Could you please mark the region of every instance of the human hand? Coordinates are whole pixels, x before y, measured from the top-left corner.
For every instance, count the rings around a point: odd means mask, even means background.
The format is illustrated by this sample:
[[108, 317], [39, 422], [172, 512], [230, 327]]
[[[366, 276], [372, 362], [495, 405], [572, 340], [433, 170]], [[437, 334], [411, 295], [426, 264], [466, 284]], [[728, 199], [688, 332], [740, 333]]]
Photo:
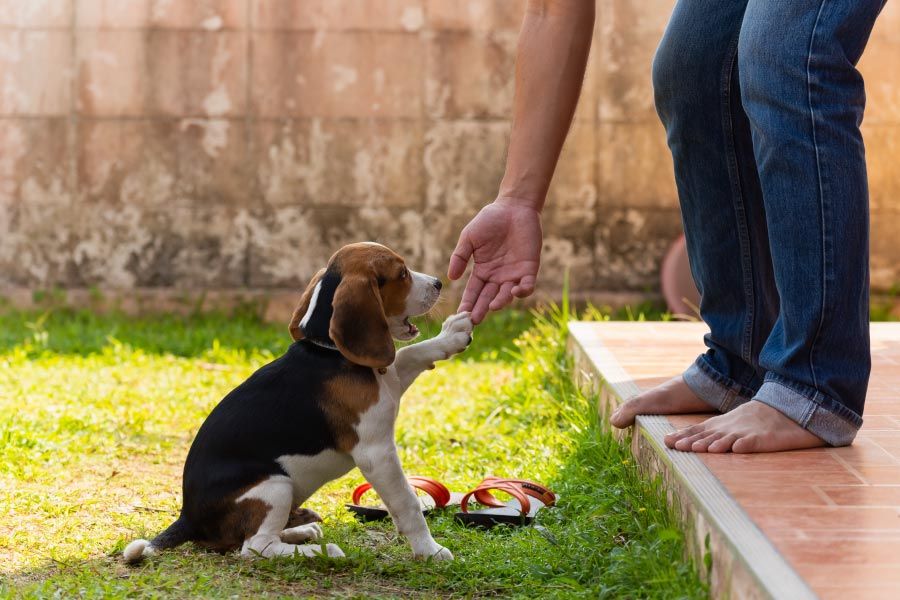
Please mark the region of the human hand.
[[523, 298], [532, 295], [539, 269], [542, 244], [542, 230], [540, 213], [533, 208], [514, 203], [501, 198], [483, 208], [461, 232], [458, 243], [450, 260], [448, 275], [451, 280], [458, 280], [464, 273], [471, 258], [475, 262], [458, 310], [471, 312], [471, 321], [476, 324], [481, 322], [489, 310], [498, 310], [509, 304], [515, 297]]

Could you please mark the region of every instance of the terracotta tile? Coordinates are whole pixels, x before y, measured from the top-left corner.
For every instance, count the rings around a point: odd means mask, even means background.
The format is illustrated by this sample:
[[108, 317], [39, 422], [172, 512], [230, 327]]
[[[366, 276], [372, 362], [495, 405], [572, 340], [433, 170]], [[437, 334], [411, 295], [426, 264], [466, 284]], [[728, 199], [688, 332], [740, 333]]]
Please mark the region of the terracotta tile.
[[221, 117], [242, 115], [246, 113], [247, 45], [246, 34], [239, 32], [209, 32], [152, 30], [148, 36], [149, 76], [154, 83], [150, 90], [150, 112], [171, 116], [198, 116]]
[[774, 485], [808, 484], [813, 485], [856, 485], [862, 483], [859, 477], [846, 470], [836, 470], [823, 472], [819, 471], [753, 471], [743, 472], [724, 469], [715, 471], [716, 476], [727, 486], [734, 484], [741, 484], [745, 485], [754, 484], [763, 486]]
[[0, 30], [0, 114], [11, 115], [30, 115], [53, 116], [67, 114], [71, 107], [71, 81], [73, 64], [71, 58], [72, 34], [65, 31], [36, 31]]
[[146, 112], [149, 83], [146, 68], [146, 34], [139, 31], [86, 31], [80, 33], [77, 40], [78, 90], [78, 109], [81, 114], [93, 116], [143, 116]]
[[426, 76], [426, 105], [429, 116], [443, 118], [467, 118], [492, 117], [508, 119], [511, 114], [515, 71], [516, 34], [495, 32], [479, 36], [454, 32], [440, 32], [428, 40], [426, 50], [427, 59]]
[[844, 472], [846, 467], [823, 449], [789, 452], [761, 454], [756, 455], [740, 454], [707, 454], [703, 457], [706, 464], [715, 472], [726, 470], [742, 473], [761, 471], [791, 470], [798, 469], [825, 472], [833, 471]]
[[846, 506], [894, 506], [900, 508], [900, 485], [862, 485], [858, 486], [820, 486], [821, 491], [837, 505]]
[[900, 432], [900, 426], [890, 415], [874, 415], [870, 416], [864, 414], [864, 428], [870, 430], [876, 429], [894, 431]]
[[846, 600], [849, 598], [864, 598], [867, 600], [896, 600], [897, 596], [897, 592], [896, 587], [890, 585], [873, 587], [871, 583], [863, 583], [847, 587], [817, 586], [815, 591], [821, 600]]
[[[900, 355], [900, 327], [883, 326], [873, 327], [873, 374], [864, 426], [853, 446], [768, 455], [703, 455], [699, 456], [752, 519], [821, 597], [860, 598], [895, 597], [900, 583], [900, 435], [900, 404], [896, 399], [896, 390], [900, 385], [900, 371], [892, 360]], [[643, 390], [653, 386], [660, 377], [679, 370], [701, 350], [702, 325], [616, 323], [601, 325], [596, 332], [631, 376], [637, 378]], [[682, 427], [703, 419], [702, 415], [670, 416], [669, 421]], [[650, 346], [641, 345], [640, 340], [653, 340]]]
[[897, 461], [900, 461], [900, 440], [892, 442], [878, 442], [878, 445], [882, 448]]
[[900, 485], [900, 468], [896, 467], [886, 467], [862, 466], [856, 469], [865, 483], [876, 485]]
[[900, 569], [893, 565], [850, 565], [830, 562], [813, 564], [794, 563], [794, 567], [803, 578], [815, 589], [821, 586], [842, 587], [846, 590], [855, 589], [862, 591], [866, 590], [870, 587], [876, 589], [888, 586], [900, 586]]
[[0, 0], [0, 26], [6, 27], [29, 28], [68, 28], [71, 22], [72, 0]]
[[809, 540], [824, 544], [839, 543], [845, 541], [874, 541], [891, 542], [900, 541], [900, 532], [895, 529], [870, 529], [837, 529], [833, 530], [823, 529], [800, 529], [794, 530], [795, 534], [794, 539]]
[[827, 449], [826, 452], [853, 467], [866, 466], [889, 466], [894, 465], [900, 468], [900, 463], [889, 453], [875, 443], [865, 439], [855, 440], [851, 446], [847, 447]]
[[419, 31], [425, 23], [425, 15], [421, 0], [330, 0], [326, 3], [319, 0], [251, 0], [252, 24], [257, 29], [282, 30], [320, 30], [335, 31], [360, 29], [373, 30]]
[[761, 506], [765, 507], [778, 506], [810, 507], [815, 506], [825, 506], [829, 504], [818, 491], [811, 485], [797, 485], [777, 484], [761, 486], [754, 484], [745, 484], [735, 483], [728, 486], [728, 491], [741, 506]]
[[781, 540], [776, 544], [779, 551], [791, 558], [792, 564], [821, 564], [826, 563], [857, 566], [884, 565], [895, 565], [900, 567], [900, 540], [887, 541], [874, 539], [868, 540], [849, 539], [838, 544], [824, 544], [819, 540]]
[[764, 531], [797, 529], [802, 530], [814, 529], [825, 530], [862, 530], [875, 528], [900, 532], [900, 509], [890, 508], [828, 507], [818, 507], [807, 510], [799, 510], [789, 507], [754, 507], [747, 507], [747, 513], [761, 526]]
[[[421, 72], [423, 61], [418, 36], [399, 33], [332, 33], [320, 35], [304, 33], [292, 34], [267, 32], [255, 34], [252, 90], [254, 111], [262, 117], [298, 116], [311, 117], [368, 117], [373, 116], [420, 117], [422, 112]], [[286, 71], [294, 76], [285, 77]]]

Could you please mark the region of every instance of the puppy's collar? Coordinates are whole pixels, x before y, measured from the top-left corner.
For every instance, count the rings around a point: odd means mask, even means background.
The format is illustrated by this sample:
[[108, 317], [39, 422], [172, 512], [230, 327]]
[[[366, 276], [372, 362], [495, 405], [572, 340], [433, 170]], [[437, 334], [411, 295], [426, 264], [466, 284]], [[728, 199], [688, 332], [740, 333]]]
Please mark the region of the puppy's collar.
[[335, 351], [339, 351], [336, 345], [330, 340], [326, 339], [322, 339], [304, 338], [304, 341], [310, 342], [311, 344], [330, 350]]

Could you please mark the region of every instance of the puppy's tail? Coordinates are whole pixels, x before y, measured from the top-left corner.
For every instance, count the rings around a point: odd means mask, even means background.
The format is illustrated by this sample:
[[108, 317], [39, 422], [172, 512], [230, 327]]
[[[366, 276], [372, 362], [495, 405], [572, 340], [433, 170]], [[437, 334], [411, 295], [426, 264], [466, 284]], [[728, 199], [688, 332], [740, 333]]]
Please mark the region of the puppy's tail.
[[159, 550], [175, 547], [188, 541], [192, 538], [190, 527], [184, 517], [180, 516], [176, 521], [150, 541], [140, 539], [133, 541], [126, 546], [123, 553], [124, 561], [128, 564], [135, 564]]

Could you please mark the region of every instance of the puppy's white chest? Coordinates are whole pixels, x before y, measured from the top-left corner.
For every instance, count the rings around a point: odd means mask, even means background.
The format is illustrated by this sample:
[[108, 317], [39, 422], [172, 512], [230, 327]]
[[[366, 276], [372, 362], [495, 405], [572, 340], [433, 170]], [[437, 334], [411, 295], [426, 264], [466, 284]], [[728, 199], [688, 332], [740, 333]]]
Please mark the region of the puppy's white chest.
[[285, 455], [276, 459], [291, 479], [294, 489], [294, 501], [299, 503], [304, 501], [323, 485], [349, 472], [355, 465], [354, 460], [350, 455], [332, 450], [326, 450], [314, 455]]

